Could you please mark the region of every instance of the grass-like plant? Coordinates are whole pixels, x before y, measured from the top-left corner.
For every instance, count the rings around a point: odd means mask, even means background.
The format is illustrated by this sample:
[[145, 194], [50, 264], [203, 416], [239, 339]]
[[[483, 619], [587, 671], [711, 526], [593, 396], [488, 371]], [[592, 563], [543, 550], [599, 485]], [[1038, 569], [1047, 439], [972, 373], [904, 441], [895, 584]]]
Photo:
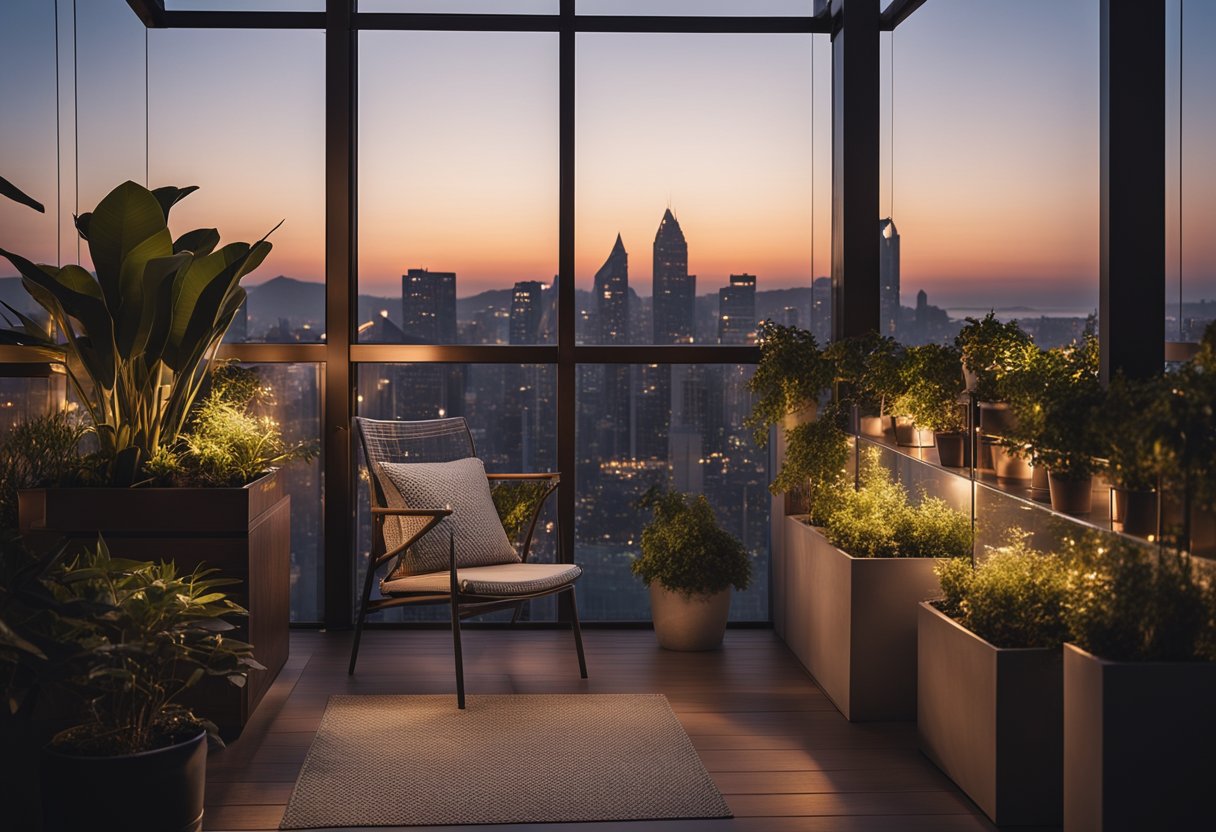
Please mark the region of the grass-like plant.
[[81, 454], [81, 444], [89, 429], [77, 418], [64, 412], [57, 412], [26, 420], [15, 425], [0, 445], [0, 528], [17, 529], [18, 491], [22, 489], [79, 484], [85, 483], [91, 476], [91, 461]]
[[959, 394], [965, 389], [961, 368], [961, 353], [957, 347], [935, 344], [909, 347], [901, 372], [903, 376], [902, 390], [896, 398], [893, 407], [898, 414], [910, 416], [918, 427], [928, 428], [940, 433], [962, 432], [965, 428], [964, 412], [959, 405]]
[[808, 403], [815, 402], [832, 381], [832, 369], [811, 332], [794, 327], [787, 327], [771, 321], [762, 321], [758, 332], [761, 357], [747, 386], [753, 397], [751, 413], [744, 419], [744, 426], [753, 431], [753, 437], [758, 447], [766, 447], [770, 428], [781, 423], [782, 419]]
[[1025, 533], [1015, 529], [1010, 531], [1007, 544], [991, 551], [976, 569], [965, 558], [940, 560], [935, 567], [944, 596], [938, 604], [939, 609], [994, 646], [1002, 648], [1038, 648], [1057, 647], [1070, 638], [1067, 616], [1071, 573], [1062, 558], [1035, 550], [1028, 545]]
[[951, 508], [942, 500], [926, 496], [916, 505], [910, 504], [905, 487], [893, 480], [879, 460], [877, 449], [871, 449], [863, 457], [859, 488], [844, 487], [838, 490], [828, 510], [824, 526], [825, 535], [831, 543], [854, 557], [937, 557], [941, 558], [970, 557], [972, 542], [971, 522], [966, 515]]
[[976, 376], [975, 392], [980, 401], [994, 402], [1005, 400], [1005, 393], [1002, 388], [1004, 376], [1014, 369], [1032, 338], [1014, 321], [1000, 322], [991, 310], [983, 319], [966, 318], [967, 323], [955, 338], [955, 346], [960, 349], [964, 367]]
[[690, 496], [652, 486], [636, 503], [637, 508], [653, 510], [652, 520], [644, 527], [641, 542], [641, 555], [632, 562], [632, 571], [648, 586], [655, 580], [669, 591], [690, 595], [716, 594], [732, 586], [744, 591], [750, 583], [751, 565], [749, 557], [741, 542], [722, 528], [704, 495]]

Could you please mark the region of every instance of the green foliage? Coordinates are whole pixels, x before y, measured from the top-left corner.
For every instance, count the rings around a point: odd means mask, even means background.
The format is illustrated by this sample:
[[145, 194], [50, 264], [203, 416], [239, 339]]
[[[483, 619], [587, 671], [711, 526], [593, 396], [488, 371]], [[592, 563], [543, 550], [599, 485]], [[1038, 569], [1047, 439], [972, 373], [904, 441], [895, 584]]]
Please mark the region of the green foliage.
[[1151, 491], [1157, 488], [1159, 477], [1166, 476], [1176, 465], [1180, 448], [1171, 406], [1173, 381], [1163, 376], [1156, 376], [1146, 379], [1128, 379], [1120, 374], [1110, 381], [1102, 414], [1102, 429], [1111, 439], [1107, 447], [1107, 476], [1113, 486], [1134, 491]]
[[747, 386], [753, 397], [751, 413], [744, 419], [744, 426], [753, 431], [754, 440], [761, 449], [767, 445], [769, 429], [807, 403], [816, 401], [832, 379], [832, 369], [811, 332], [794, 327], [788, 327], [764, 320], [759, 327], [760, 360]]
[[778, 494], [799, 490], [808, 497], [812, 522], [817, 522], [826, 515], [827, 506], [844, 483], [849, 451], [848, 437], [827, 417], [796, 426], [788, 432], [785, 459], [770, 488], [771, 493]]
[[154, 484], [174, 486], [219, 487], [243, 486], [274, 468], [298, 459], [309, 460], [315, 455], [315, 448], [307, 442], [289, 443], [284, 441], [278, 423], [268, 415], [255, 413], [256, 409], [273, 405], [269, 390], [261, 384], [256, 371], [228, 364], [219, 370], [209, 392], [197, 402], [191, 413], [187, 428], [172, 445], [164, 445], [147, 463], [146, 468]]
[[834, 341], [825, 349], [825, 355], [834, 367], [837, 404], [846, 410], [855, 403], [861, 415], [886, 415], [893, 400], [904, 390], [906, 382], [902, 369], [905, 358], [904, 348], [891, 337], [870, 332], [862, 336], [856, 336]]
[[1098, 459], [1105, 456], [1108, 449], [1108, 436], [1102, 425], [1106, 394], [1099, 380], [1097, 339], [1088, 335], [1079, 343], [1042, 352], [1045, 385], [1040, 398], [1042, 415], [1040, 431], [1034, 446], [1036, 456], [1046, 464], [1053, 474], [1067, 478], [1078, 478], [1094, 473], [1099, 467]]
[[497, 513], [509, 540], [516, 544], [520, 543], [527, 526], [549, 492], [550, 482], [543, 480], [505, 480], [493, 485], [491, 494]]
[[902, 391], [895, 399], [893, 409], [897, 414], [911, 416], [917, 426], [940, 432], [962, 432], [965, 428], [964, 411], [960, 408], [958, 400], [965, 386], [961, 370], [961, 353], [957, 347], [934, 344], [910, 347], [901, 371], [903, 376]]
[[1072, 563], [1066, 619], [1076, 644], [1102, 658], [1119, 661], [1173, 661], [1216, 660], [1216, 592], [1209, 578], [1200, 576], [1188, 556], [1163, 548], [1154, 554], [1123, 539], [1105, 540], [1091, 534], [1070, 541], [1068, 553]]
[[742, 544], [719, 526], [713, 511], [703, 494], [689, 498], [680, 493], [651, 487], [636, 504], [638, 508], [652, 508], [653, 517], [643, 530], [640, 557], [632, 562], [632, 571], [648, 585], [657, 580], [669, 591], [687, 594], [715, 594], [732, 586], [744, 591], [750, 583], [750, 560]]
[[15, 425], [0, 446], [0, 529], [16, 529], [18, 524], [17, 511], [18, 490], [38, 487], [80, 484], [88, 478], [88, 461], [80, 455], [80, 444], [87, 432], [87, 428], [71, 415], [61, 412], [33, 418]]
[[1195, 357], [1167, 376], [1164, 383], [1168, 393], [1169, 421], [1159, 439], [1164, 447], [1163, 473], [1167, 486], [1179, 494], [1210, 509], [1216, 505], [1216, 346], [1206, 340]]
[[967, 324], [955, 338], [955, 345], [961, 351], [963, 366], [976, 375], [976, 393], [979, 400], [991, 402], [1004, 400], [1003, 379], [1009, 372], [1013, 371], [1025, 353], [1025, 347], [1031, 343], [1031, 337], [1022, 330], [1016, 321], [1000, 322], [992, 311], [982, 319], [967, 318]]
[[1065, 562], [1058, 557], [1041, 553], [1029, 547], [1024, 533], [1013, 529], [1006, 545], [992, 551], [978, 568], [973, 569], [968, 561], [962, 559], [940, 560], [935, 568], [945, 596], [938, 608], [975, 634], [997, 647], [1006, 648], [1056, 647], [1070, 638], [1066, 618], [1070, 574]]
[[12, 183], [3, 177], [0, 177], [0, 195], [10, 200], [26, 206], [40, 213], [45, 213], [45, 207], [18, 188]]
[[196, 569], [191, 575], [178, 575], [173, 563], [151, 563], [112, 558], [103, 541], [79, 555], [54, 577], [55, 589], [61, 600], [78, 600], [91, 611], [71, 636], [81, 651], [68, 685], [86, 700], [88, 721], [58, 735], [53, 744], [76, 753], [102, 755], [145, 751], [180, 740], [208, 725], [175, 700], [207, 676], [223, 677], [236, 686], [244, 686], [250, 669], [265, 669], [253, 659], [250, 645], [224, 635], [234, 628], [224, 617], [246, 613], [217, 589], [236, 581], [209, 577], [215, 570]]
[[195, 229], [173, 241], [166, 223], [171, 206], [196, 189], [168, 187], [150, 191], [129, 180], [111, 191], [92, 212], [76, 217], [77, 232], [88, 244], [96, 276], [79, 266], [37, 265], [19, 255], [0, 249], [22, 276], [24, 288], [47, 313], [64, 340], [52, 336], [31, 319], [16, 313], [21, 326], [0, 332], [0, 343], [26, 345], [49, 361], [61, 362], [77, 395], [90, 416], [104, 457], [112, 461], [110, 477], [118, 485], [134, 483], [142, 464], [179, 437], [207, 375], [209, 362], [246, 295], [238, 282], [262, 262], [272, 247], [264, 239], [252, 245], [237, 242], [218, 249], [219, 235], [215, 229]]
[[843, 487], [836, 493], [827, 510], [824, 532], [831, 543], [855, 557], [970, 557], [972, 541], [970, 522], [967, 516], [952, 509], [943, 500], [925, 497], [916, 505], [910, 505], [905, 487], [893, 480], [880, 462], [876, 449], [871, 449], [863, 458], [860, 488]]

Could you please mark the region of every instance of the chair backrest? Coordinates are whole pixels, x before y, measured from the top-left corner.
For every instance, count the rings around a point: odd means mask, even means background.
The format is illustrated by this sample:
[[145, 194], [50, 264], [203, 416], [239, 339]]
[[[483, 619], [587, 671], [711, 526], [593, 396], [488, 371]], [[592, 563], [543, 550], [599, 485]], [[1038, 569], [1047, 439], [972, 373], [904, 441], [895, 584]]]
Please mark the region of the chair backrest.
[[380, 463], [414, 463], [447, 462], [476, 456], [474, 443], [464, 417], [419, 421], [377, 420], [356, 416], [353, 420], [368, 469], [375, 505], [385, 508], [386, 500], [375, 466]]

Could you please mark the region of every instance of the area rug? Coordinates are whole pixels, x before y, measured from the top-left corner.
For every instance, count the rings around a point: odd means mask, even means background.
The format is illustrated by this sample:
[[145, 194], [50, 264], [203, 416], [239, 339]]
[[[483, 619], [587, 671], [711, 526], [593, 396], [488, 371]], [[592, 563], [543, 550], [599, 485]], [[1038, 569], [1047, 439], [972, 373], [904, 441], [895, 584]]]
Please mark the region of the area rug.
[[712, 818], [731, 817], [730, 811], [663, 695], [469, 695], [466, 710], [457, 710], [453, 696], [332, 696], [284, 813], [280, 829]]

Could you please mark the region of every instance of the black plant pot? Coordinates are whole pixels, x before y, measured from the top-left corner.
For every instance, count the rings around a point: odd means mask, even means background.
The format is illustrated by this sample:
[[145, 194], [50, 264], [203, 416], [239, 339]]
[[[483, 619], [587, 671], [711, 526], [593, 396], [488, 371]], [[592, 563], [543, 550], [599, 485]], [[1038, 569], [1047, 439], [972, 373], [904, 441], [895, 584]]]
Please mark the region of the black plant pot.
[[1086, 476], [1079, 478], [1066, 478], [1059, 476], [1054, 472], [1049, 472], [1049, 486], [1052, 510], [1072, 515], [1084, 515], [1089, 514], [1092, 508], [1092, 476]]
[[44, 751], [41, 768], [41, 783], [44, 832], [64, 832], [89, 829], [110, 829], [128, 832], [197, 832], [202, 829], [207, 747], [207, 734], [202, 731], [193, 739], [168, 747], [130, 755], [95, 757], [66, 754], [49, 748]]
[[936, 432], [935, 437], [938, 450], [939, 460], [942, 466], [958, 468], [966, 467], [969, 463], [969, 445], [966, 434], [962, 432]]
[[1155, 491], [1136, 491], [1112, 488], [1112, 521], [1121, 524], [1124, 533], [1146, 537], [1157, 534], [1158, 497]]

